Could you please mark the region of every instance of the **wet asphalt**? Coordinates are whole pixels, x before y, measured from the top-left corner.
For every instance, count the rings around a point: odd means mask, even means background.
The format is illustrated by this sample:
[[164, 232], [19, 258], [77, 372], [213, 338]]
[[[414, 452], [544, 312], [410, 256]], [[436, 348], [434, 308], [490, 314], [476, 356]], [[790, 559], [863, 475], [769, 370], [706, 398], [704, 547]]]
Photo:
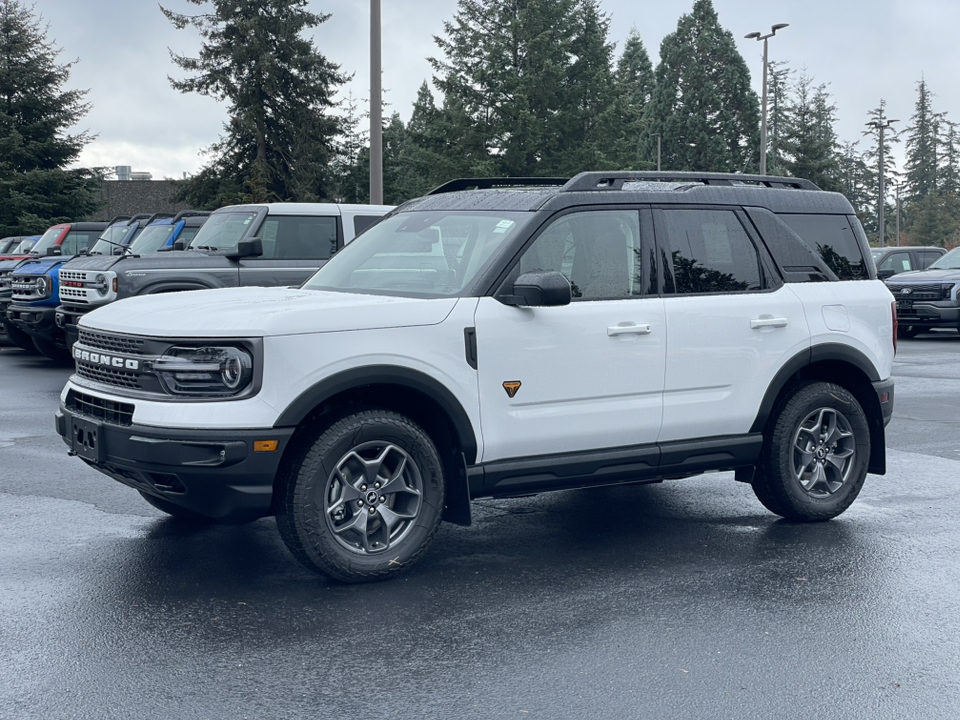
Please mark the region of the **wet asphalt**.
[[870, 477], [860, 497], [846, 514], [828, 524], [798, 525], [776, 519], [729, 472], [655, 485], [574, 491], [521, 499], [476, 501], [472, 528], [444, 525], [425, 560], [398, 580], [363, 586], [338, 585], [301, 567], [285, 549], [270, 518], [241, 526], [186, 527], [151, 508], [135, 493], [70, 458], [53, 428], [53, 411], [69, 370], [13, 349], [0, 349], [0, 718], [214, 718], [945, 718], [960, 718], [960, 334], [944, 333], [902, 342], [896, 365], [896, 411], [888, 430], [888, 475]]

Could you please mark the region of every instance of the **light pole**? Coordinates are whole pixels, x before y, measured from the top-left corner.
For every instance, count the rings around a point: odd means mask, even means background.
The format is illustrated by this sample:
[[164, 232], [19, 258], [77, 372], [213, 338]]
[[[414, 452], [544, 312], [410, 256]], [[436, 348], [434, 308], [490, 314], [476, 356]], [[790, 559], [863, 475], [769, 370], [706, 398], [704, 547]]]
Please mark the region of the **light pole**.
[[371, 21], [370, 26], [371, 48], [370, 85], [371, 89], [370, 98], [370, 203], [378, 205], [383, 203], [383, 154], [382, 131], [382, 69], [381, 46], [381, 0], [371, 0]]
[[778, 30], [786, 28], [790, 25], [782, 23], [773, 25], [770, 33], [763, 35], [759, 32], [754, 32], [744, 36], [747, 39], [763, 40], [763, 64], [762, 97], [761, 140], [760, 153], [760, 175], [766, 175], [767, 129], [768, 77], [768, 39], [774, 36]]
[[884, 183], [885, 179], [884, 176], [884, 130], [891, 127], [893, 123], [900, 121], [895, 119], [889, 119], [883, 122], [882, 107], [881, 112], [880, 119], [866, 123], [866, 126], [870, 127], [878, 131], [879, 137], [879, 194], [878, 211], [879, 237], [880, 247], [885, 247], [884, 204], [885, 190]]

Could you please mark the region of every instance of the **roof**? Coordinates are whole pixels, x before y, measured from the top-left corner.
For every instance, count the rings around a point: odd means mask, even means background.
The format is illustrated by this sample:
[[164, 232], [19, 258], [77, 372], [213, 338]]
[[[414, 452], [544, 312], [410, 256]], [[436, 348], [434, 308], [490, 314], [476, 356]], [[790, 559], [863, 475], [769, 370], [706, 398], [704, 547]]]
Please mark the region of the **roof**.
[[257, 211], [265, 209], [272, 215], [319, 215], [324, 214], [339, 215], [344, 211], [355, 213], [367, 213], [377, 215], [382, 215], [392, 210], [394, 206], [380, 205], [347, 204], [327, 203], [294, 203], [274, 203], [250, 204], [226, 206], [212, 212], [215, 214], [240, 211]]

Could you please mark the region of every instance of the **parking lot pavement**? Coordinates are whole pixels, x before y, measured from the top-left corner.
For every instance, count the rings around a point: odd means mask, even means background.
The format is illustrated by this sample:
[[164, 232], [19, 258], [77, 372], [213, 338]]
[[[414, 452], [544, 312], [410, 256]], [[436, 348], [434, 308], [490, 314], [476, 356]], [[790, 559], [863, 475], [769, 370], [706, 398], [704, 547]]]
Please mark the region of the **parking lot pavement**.
[[337, 585], [304, 569], [286, 552], [270, 518], [242, 526], [187, 527], [161, 516], [131, 491], [70, 458], [52, 428], [52, 411], [67, 371], [0, 349], [0, 678], [0, 718], [341, 718], [345, 717], [570, 718], [956, 718], [960, 713], [960, 591], [959, 462], [950, 444], [960, 393], [960, 337], [901, 342], [895, 417], [889, 428], [889, 473], [869, 480], [849, 512], [827, 524], [799, 525], [776, 520], [728, 472], [651, 486], [628, 486], [474, 503], [474, 527], [443, 526], [427, 557], [409, 573], [392, 582], [361, 586]]

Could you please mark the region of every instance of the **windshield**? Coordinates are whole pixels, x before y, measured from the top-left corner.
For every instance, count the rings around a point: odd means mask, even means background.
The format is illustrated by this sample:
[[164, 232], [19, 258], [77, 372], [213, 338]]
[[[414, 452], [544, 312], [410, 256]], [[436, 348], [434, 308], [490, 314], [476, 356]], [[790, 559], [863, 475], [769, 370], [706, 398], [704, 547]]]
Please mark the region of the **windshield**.
[[65, 232], [67, 228], [60, 226], [55, 226], [48, 229], [41, 237], [33, 247], [31, 252], [39, 254], [45, 254], [47, 248], [55, 246], [60, 238]]
[[871, 250], [871, 254], [872, 258], [875, 262], [884, 254], [884, 252], [880, 250]]
[[36, 237], [31, 239], [25, 239], [18, 245], [10, 251], [13, 254], [21, 254], [29, 252], [34, 245], [37, 241]]
[[199, 230], [190, 245], [190, 249], [215, 249], [213, 250], [235, 248], [239, 240], [243, 238], [257, 216], [257, 212], [223, 212], [212, 214]]
[[170, 224], [163, 225], [152, 225], [145, 228], [129, 246], [131, 252], [137, 254], [144, 254], [157, 252], [162, 247], [173, 232], [174, 225]]
[[950, 251], [931, 264], [927, 269], [960, 269], [960, 248], [956, 248]]
[[89, 254], [94, 255], [113, 254], [119, 244], [120, 244], [128, 229], [127, 224], [110, 226], [103, 232], [98, 240], [89, 251]]
[[472, 282], [489, 263], [503, 245], [532, 216], [528, 213], [499, 211], [478, 213], [445, 211], [401, 213], [385, 219], [362, 234], [338, 253], [304, 285], [304, 289], [329, 290], [413, 297], [434, 297], [457, 296], [468, 290]]

